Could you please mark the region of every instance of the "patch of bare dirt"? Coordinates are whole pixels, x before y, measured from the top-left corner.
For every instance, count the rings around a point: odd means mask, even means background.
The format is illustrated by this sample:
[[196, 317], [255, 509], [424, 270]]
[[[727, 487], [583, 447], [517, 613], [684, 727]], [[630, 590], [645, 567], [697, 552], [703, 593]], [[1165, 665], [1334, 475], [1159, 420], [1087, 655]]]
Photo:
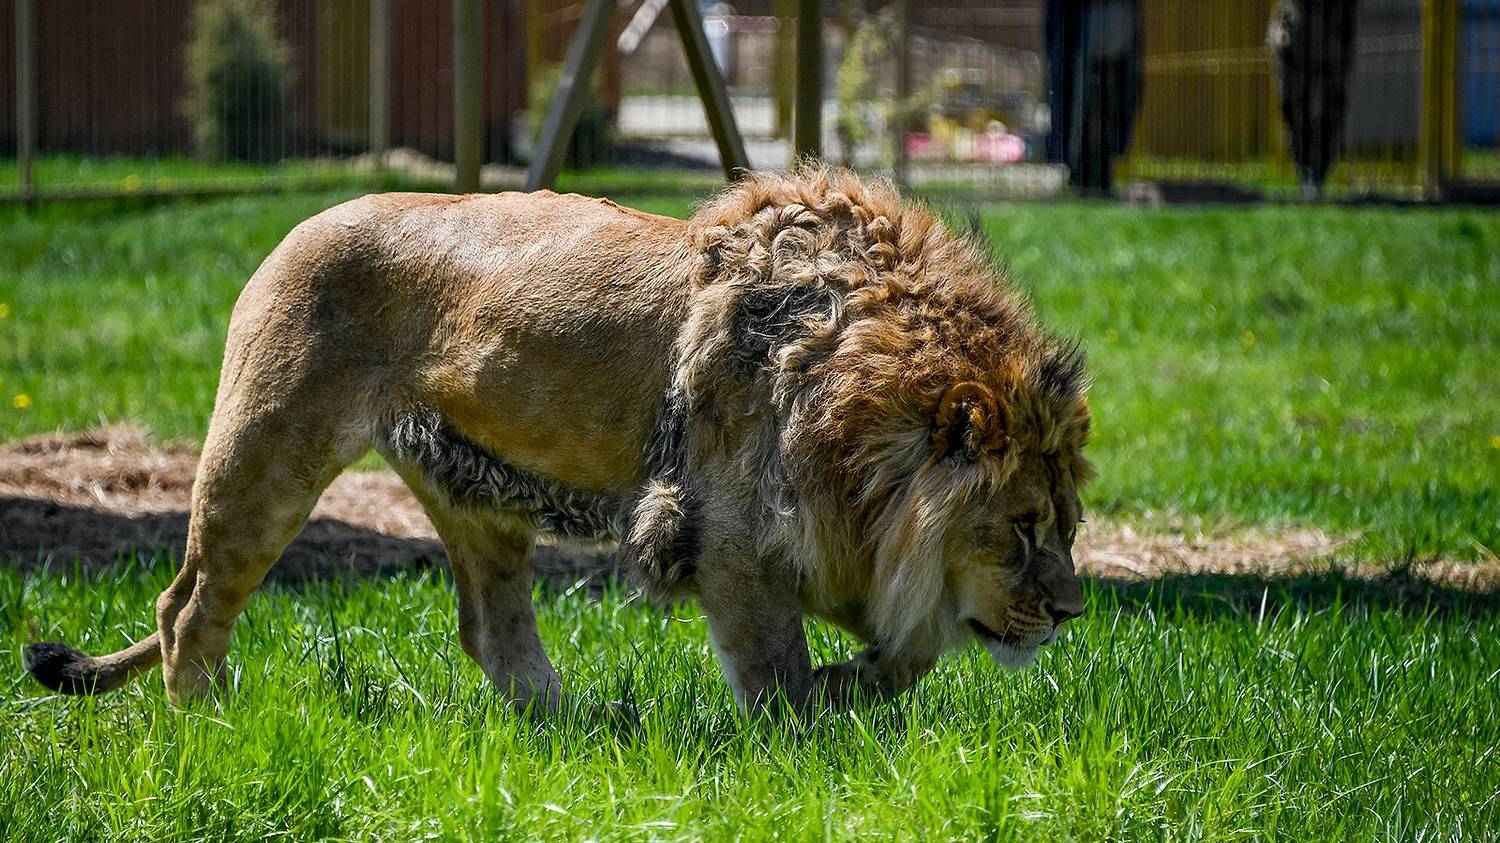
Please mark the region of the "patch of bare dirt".
[[[115, 563], [123, 553], [169, 550], [180, 558], [185, 546], [192, 485], [198, 459], [196, 448], [182, 442], [155, 443], [140, 429], [118, 424], [81, 433], [40, 436], [0, 447], [0, 557], [19, 561], [24, 568], [71, 566], [75, 559], [87, 569]], [[271, 575], [282, 580], [301, 580], [339, 573], [378, 574], [447, 563], [445, 553], [420, 505], [395, 474], [388, 472], [345, 472], [325, 491], [305, 528], [284, 553]], [[537, 549], [537, 568], [544, 575], [597, 573], [610, 566], [609, 560], [578, 557], [546, 547]]]
[[[1236, 575], [1259, 577], [1282, 577], [1328, 571], [1331, 560], [1348, 541], [1317, 529], [1299, 528], [1271, 531], [1237, 527], [1227, 530], [1137, 533], [1130, 525], [1107, 523], [1102, 525], [1084, 524], [1075, 551], [1080, 570], [1097, 577], [1118, 580], [1139, 580], [1172, 575]], [[1409, 570], [1399, 570], [1395, 578], [1427, 581], [1457, 590], [1500, 591], [1500, 560], [1490, 559], [1478, 564], [1439, 559], [1425, 561]], [[1338, 569], [1348, 575], [1371, 580], [1389, 580], [1400, 567], [1376, 562], [1342, 563]]]
[[[154, 443], [141, 430], [127, 426], [111, 426], [81, 433], [36, 437], [0, 447], [0, 557], [18, 560], [24, 568], [79, 563], [94, 568], [115, 562], [122, 553], [167, 549], [182, 554], [197, 452], [185, 443]], [[389, 472], [348, 472], [337, 479], [322, 497], [310, 521], [273, 571], [273, 577], [296, 580], [344, 572], [374, 574], [444, 563], [445, 554], [419, 504], [396, 476]], [[1174, 574], [1280, 575], [1310, 572], [1341, 547], [1340, 539], [1314, 529], [1139, 533], [1125, 524], [1085, 524], [1075, 553], [1081, 572], [1116, 580], [1142, 579]], [[537, 567], [540, 576], [567, 578], [594, 576], [613, 568], [608, 556], [543, 546], [538, 549]], [[1453, 587], [1488, 590], [1500, 587], [1500, 559], [1478, 564], [1440, 562], [1423, 566], [1420, 575]], [[1385, 574], [1385, 566], [1355, 566], [1354, 573]]]
[[1327, 557], [1339, 549], [1342, 541], [1319, 530], [1296, 528], [1274, 533], [1237, 530], [1225, 534], [1139, 533], [1128, 525], [1087, 523], [1081, 528], [1077, 552], [1080, 566], [1093, 574], [1118, 579], [1146, 578], [1167, 574], [1259, 574], [1270, 570], [1285, 569]]

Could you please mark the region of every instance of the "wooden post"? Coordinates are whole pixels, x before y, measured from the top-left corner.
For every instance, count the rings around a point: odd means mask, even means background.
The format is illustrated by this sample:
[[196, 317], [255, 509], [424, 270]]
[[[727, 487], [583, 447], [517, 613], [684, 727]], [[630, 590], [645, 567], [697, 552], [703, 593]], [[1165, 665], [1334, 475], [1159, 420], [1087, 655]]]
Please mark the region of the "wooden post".
[[773, 104], [775, 111], [775, 136], [789, 141], [792, 136], [795, 78], [795, 36], [797, 0], [772, 0], [771, 11], [777, 23], [773, 46], [773, 62], [771, 70], [771, 83]]
[[1462, 5], [1460, 0], [1442, 0], [1442, 21], [1444, 25], [1442, 36], [1442, 45], [1444, 52], [1442, 84], [1443, 88], [1442, 110], [1439, 116], [1442, 133], [1440, 151], [1445, 185], [1459, 178], [1462, 172], [1462, 148], [1461, 135], [1463, 128], [1459, 111], [1461, 91], [1460, 82], [1459, 31], [1462, 25]]
[[536, 79], [542, 68], [544, 52], [544, 32], [543, 19], [545, 12], [542, 0], [524, 0], [525, 8], [525, 64], [528, 82]]
[[460, 193], [479, 191], [484, 104], [483, 99], [483, 0], [453, 0], [453, 74], [455, 190]]
[[669, 0], [669, 5], [714, 139], [716, 143], [727, 179], [733, 181], [748, 172], [750, 165], [732, 110], [725, 82], [709, 50], [702, 19], [695, 0]]
[[15, 0], [16, 52], [16, 81], [17, 157], [19, 172], [19, 186], [22, 198], [29, 208], [35, 204], [36, 198], [33, 165], [37, 136], [37, 64], [35, 0]]
[[389, 57], [390, 21], [390, 0], [370, 0], [369, 88], [368, 129], [369, 150], [376, 156], [378, 166], [384, 167], [390, 143], [389, 105], [390, 101]]
[[552, 187], [561, 169], [569, 141], [583, 107], [593, 72], [597, 65], [615, 6], [614, 0], [586, 0], [584, 10], [571, 44], [539, 137], [534, 147], [525, 185], [527, 191]]
[[822, 27], [821, 4], [816, 0], [798, 0], [795, 116], [793, 138], [793, 156], [798, 159], [807, 156], [821, 158], [822, 103]]
[[895, 36], [893, 46], [895, 66], [895, 98], [889, 127], [892, 137], [893, 150], [892, 164], [893, 178], [897, 185], [905, 187], [907, 183], [907, 171], [908, 159], [906, 145], [906, 136], [909, 130], [908, 117], [910, 90], [910, 56], [909, 51], [910, 13], [908, 0], [894, 0], [892, 7], [894, 16]]
[[1422, 96], [1418, 144], [1419, 173], [1424, 197], [1430, 200], [1441, 200], [1450, 178], [1454, 175], [1458, 156], [1456, 138], [1457, 109], [1456, 104], [1456, 32], [1458, 21], [1458, 8], [1454, 0], [1423, 0], [1421, 22], [1423, 39]]

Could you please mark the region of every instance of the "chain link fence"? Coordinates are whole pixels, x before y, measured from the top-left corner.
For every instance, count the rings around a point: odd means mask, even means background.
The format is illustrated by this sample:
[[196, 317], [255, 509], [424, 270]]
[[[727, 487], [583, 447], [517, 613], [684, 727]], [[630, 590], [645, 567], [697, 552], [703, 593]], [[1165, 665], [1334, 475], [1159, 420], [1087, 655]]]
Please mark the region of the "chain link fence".
[[[822, 4], [824, 156], [867, 171], [895, 172], [913, 186], [1013, 195], [1053, 195], [1073, 189], [1154, 199], [1173, 195], [1330, 195], [1456, 196], [1500, 178], [1500, 0], [940, 0], [920, 4], [850, 0]], [[518, 187], [585, 4], [578, 0], [0, 0], [0, 194], [13, 198], [294, 188], [313, 185], [452, 184], [455, 149], [456, 7], [472, 2], [482, 55], [474, 68], [484, 187]], [[570, 166], [625, 174], [716, 172], [717, 154], [665, 0], [620, 0], [568, 154]], [[702, 3], [705, 32], [754, 167], [783, 167], [792, 154], [795, 1]]]

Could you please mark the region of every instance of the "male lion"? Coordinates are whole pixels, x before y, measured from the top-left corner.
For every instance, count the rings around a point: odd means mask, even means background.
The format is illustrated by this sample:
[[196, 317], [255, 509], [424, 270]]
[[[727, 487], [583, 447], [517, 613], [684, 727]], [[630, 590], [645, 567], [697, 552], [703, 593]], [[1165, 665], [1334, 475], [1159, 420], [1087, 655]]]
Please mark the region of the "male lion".
[[[975, 634], [1003, 665], [1023, 665], [1084, 607], [1071, 556], [1089, 426], [1081, 353], [1037, 328], [1028, 303], [969, 241], [952, 236], [929, 212], [848, 173], [808, 165], [790, 174], [754, 176], [728, 189], [685, 223], [570, 194], [376, 195], [343, 204], [298, 225], [253, 275], [233, 312], [216, 403], [196, 480], [184, 567], [157, 603], [158, 632], [119, 652], [95, 658], [55, 643], [30, 646], [26, 665], [42, 684], [66, 694], [110, 690], [161, 661], [169, 699], [180, 704], [220, 682], [234, 620], [334, 476], [373, 446], [396, 469], [426, 508], [452, 559], [462, 648], [517, 707], [557, 707], [562, 685], [539, 640], [531, 600], [531, 548], [537, 532], [593, 540], [622, 535], [622, 556], [656, 595], [697, 595], [724, 670], [742, 706], [801, 709], [902, 693], [956, 640]], [[833, 621], [869, 644], [853, 661], [812, 670], [802, 625], [806, 613]]]

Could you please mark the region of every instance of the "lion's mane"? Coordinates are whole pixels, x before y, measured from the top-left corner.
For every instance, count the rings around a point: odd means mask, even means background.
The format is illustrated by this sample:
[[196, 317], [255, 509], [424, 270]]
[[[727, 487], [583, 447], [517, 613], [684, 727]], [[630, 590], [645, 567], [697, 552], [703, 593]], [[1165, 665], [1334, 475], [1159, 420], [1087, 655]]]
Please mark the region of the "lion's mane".
[[[1008, 281], [976, 236], [955, 237], [934, 214], [882, 183], [866, 183], [847, 171], [807, 165], [788, 173], [750, 176], [707, 204], [690, 220], [697, 257], [691, 313], [677, 340], [675, 377], [651, 449], [652, 478], [626, 541], [655, 589], [667, 592], [689, 570], [680, 553], [695, 504], [692, 488], [698, 466], [727, 454], [754, 489], [762, 552], [791, 560], [807, 585], [834, 600], [864, 604], [877, 645], [936, 656], [955, 634], [943, 610], [942, 538], [956, 505], [988, 484], [1003, 483], [1027, 449], [1054, 457], [1081, 482], [1091, 471], [1079, 453], [1090, 432], [1083, 358], [1076, 343], [1055, 339], [1037, 326], [1029, 300]], [[936, 407], [947, 389], [963, 381], [983, 384], [998, 399], [1005, 447], [968, 461], [934, 440]]]

